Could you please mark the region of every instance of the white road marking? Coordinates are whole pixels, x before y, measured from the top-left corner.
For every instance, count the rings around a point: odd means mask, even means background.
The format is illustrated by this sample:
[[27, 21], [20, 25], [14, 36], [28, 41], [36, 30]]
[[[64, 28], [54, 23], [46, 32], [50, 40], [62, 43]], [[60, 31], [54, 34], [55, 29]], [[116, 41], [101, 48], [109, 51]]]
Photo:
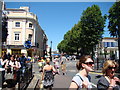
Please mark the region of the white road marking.
[[92, 86], [96, 87], [97, 89], [97, 85], [95, 85], [95, 84], [91, 82]]

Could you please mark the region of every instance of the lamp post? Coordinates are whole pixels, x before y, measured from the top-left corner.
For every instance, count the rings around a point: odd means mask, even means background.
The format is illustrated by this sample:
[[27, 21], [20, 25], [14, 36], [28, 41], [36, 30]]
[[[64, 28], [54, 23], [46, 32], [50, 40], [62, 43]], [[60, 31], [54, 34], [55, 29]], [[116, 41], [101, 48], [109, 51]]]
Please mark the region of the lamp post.
[[52, 41], [49, 43], [51, 43], [50, 52], [50, 59], [52, 62]]

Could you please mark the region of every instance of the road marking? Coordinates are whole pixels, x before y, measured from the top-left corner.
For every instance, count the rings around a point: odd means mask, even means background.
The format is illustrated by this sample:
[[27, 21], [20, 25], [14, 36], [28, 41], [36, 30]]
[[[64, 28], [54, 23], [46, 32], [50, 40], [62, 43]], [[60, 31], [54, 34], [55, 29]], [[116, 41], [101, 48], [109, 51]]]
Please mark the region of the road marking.
[[89, 73], [93, 74], [104, 75], [101, 73], [95, 72], [91, 72]]
[[95, 83], [90, 83], [96, 88], [97, 88], [97, 85], [93, 84]]
[[40, 88], [43, 88], [43, 83], [42, 76], [41, 74], [40, 81]]
[[66, 71], [73, 72], [77, 72], [77, 70], [68, 70]]

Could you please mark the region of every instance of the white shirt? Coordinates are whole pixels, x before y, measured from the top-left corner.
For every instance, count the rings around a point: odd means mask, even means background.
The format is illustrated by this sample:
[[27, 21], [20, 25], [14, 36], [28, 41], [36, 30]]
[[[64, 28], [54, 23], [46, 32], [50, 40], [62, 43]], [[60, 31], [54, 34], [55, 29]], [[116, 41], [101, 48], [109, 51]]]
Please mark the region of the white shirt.
[[88, 88], [92, 88], [92, 85], [90, 81], [89, 81], [90, 77], [85, 77], [81, 76], [78, 72], [73, 78], [72, 81], [73, 81], [78, 85], [79, 89], [84, 88], [82, 86], [82, 82], [85, 81], [87, 81], [88, 83]]

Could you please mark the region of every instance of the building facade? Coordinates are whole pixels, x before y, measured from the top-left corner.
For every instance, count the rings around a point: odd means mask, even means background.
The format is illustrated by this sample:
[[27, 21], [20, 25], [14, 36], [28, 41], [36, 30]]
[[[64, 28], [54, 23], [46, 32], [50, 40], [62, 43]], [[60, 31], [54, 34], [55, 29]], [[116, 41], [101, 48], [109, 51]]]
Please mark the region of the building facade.
[[[46, 46], [47, 42], [47, 37], [46, 35], [40, 26], [38, 22], [37, 16], [31, 12], [30, 13], [29, 7], [21, 7], [17, 9], [13, 9], [7, 8], [6, 10], [8, 18], [7, 23], [8, 21], [8, 35], [7, 40], [8, 41], [4, 42], [3, 47], [3, 51], [7, 51], [5, 52], [12, 54], [16, 54], [21, 55], [19, 54], [24, 53], [28, 56], [32, 56], [31, 57], [35, 55], [42, 56], [44, 55], [44, 50], [45, 50], [47, 49], [43, 46]], [[30, 43], [30, 47], [28, 48], [26, 48], [27, 41], [31, 42]]]
[[1, 54], [2, 50], [2, 9], [3, 3], [4, 2], [0, 1], [0, 22], [1, 20], [0, 25], [0, 58], [1, 56], [2, 52]]
[[118, 38], [106, 37], [105, 37], [101, 40], [103, 41], [99, 41], [101, 42], [96, 46], [96, 50], [95, 52], [96, 54], [94, 55], [100, 59], [106, 59], [104, 58], [109, 59], [118, 59], [119, 57], [118, 44]]

